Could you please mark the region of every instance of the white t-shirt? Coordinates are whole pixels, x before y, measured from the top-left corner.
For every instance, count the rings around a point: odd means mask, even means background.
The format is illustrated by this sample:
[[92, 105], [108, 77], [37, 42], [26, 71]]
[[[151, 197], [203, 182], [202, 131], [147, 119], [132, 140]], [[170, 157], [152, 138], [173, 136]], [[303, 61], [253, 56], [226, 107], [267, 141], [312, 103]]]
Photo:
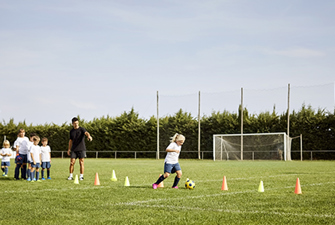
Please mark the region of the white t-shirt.
[[45, 146], [41, 146], [41, 158], [42, 162], [50, 162], [51, 158], [50, 160], [50, 154], [51, 150], [50, 146], [46, 145], [48, 146], [43, 147]]
[[19, 146], [19, 154], [28, 154], [29, 142], [30, 142], [28, 138], [26, 137], [18, 137], [15, 142], [14, 148], [15, 147]]
[[[32, 146], [31, 146], [30, 150], [30, 154], [32, 154], [34, 158], [36, 163], [40, 163], [40, 161], [41, 147], [38, 145], [34, 145]], [[31, 157], [31, 162], [33, 162], [32, 158]]]
[[[12, 150], [9, 148], [2, 148], [1, 150], [1, 154], [12, 154]], [[2, 156], [2, 162], [10, 162], [10, 156]]]
[[29, 141], [28, 146], [27, 161], [30, 162], [32, 161], [30, 153], [31, 147], [34, 145], [33, 142]]
[[174, 164], [178, 163], [178, 159], [180, 154], [181, 148], [181, 146], [177, 146], [179, 145], [175, 142], [172, 142], [166, 149], [180, 150], [179, 151], [179, 153], [173, 152], [167, 152], [166, 158], [165, 159], [165, 163], [170, 164]]

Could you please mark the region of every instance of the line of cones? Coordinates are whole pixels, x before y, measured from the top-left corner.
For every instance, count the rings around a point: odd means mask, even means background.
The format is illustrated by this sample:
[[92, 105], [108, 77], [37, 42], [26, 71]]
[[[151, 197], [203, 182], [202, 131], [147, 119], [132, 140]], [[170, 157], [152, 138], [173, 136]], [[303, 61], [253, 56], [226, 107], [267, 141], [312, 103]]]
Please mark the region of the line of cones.
[[[100, 185], [100, 182], [98, 173], [96, 173], [95, 178], [94, 185]], [[125, 179], [124, 187], [125, 186], [130, 186], [128, 175]], [[116, 174], [115, 175], [115, 170], [113, 170], [113, 174], [111, 180], [112, 181], [117, 181]], [[74, 184], [79, 184], [79, 180], [78, 175], [76, 175], [74, 180]]]
[[[302, 194], [299, 177], [298, 179], [297, 177], [295, 189], [294, 193], [297, 194]], [[228, 191], [228, 187], [227, 183], [226, 176], [224, 176], [223, 179], [221, 190], [226, 191]], [[264, 192], [264, 186], [263, 181], [260, 181], [259, 187], [258, 188], [258, 192]], [[97, 174], [96, 172], [94, 185], [100, 185], [100, 181], [99, 179], [98, 172]], [[130, 186], [130, 184], [128, 176], [126, 176], [124, 184], [124, 186]], [[113, 181], [117, 181], [116, 174], [115, 176], [115, 172], [113, 169], [113, 174], [111, 180]], [[74, 184], [79, 184], [79, 182], [78, 175], [75, 176]], [[163, 188], [164, 186], [163, 180], [157, 187], [159, 187]], [[159, 175], [159, 176], [160, 177], [162, 174]]]
[[[297, 194], [302, 194], [300, 183], [299, 177], [298, 179], [297, 177], [295, 189], [294, 193]], [[221, 190], [226, 191], [228, 191], [228, 187], [226, 179], [226, 176], [224, 176], [223, 179]], [[258, 192], [264, 192], [264, 186], [263, 181], [262, 182], [261, 180], [258, 188]]]

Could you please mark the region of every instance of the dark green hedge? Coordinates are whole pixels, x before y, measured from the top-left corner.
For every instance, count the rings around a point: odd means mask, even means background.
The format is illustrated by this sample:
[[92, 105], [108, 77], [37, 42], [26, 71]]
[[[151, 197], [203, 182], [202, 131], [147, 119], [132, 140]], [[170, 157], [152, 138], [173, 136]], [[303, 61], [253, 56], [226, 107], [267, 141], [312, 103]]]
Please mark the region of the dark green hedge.
[[[129, 112], [125, 112], [117, 117], [103, 117], [94, 119], [91, 121], [86, 121], [80, 118], [80, 126], [85, 127], [90, 133], [95, 140], [92, 142], [87, 142], [87, 150], [98, 151], [151, 151], [155, 152], [157, 144], [156, 139], [157, 122], [154, 116], [149, 119], [141, 119], [138, 114], [132, 108]], [[309, 107], [302, 106], [301, 110], [290, 115], [290, 137], [303, 135], [303, 148], [306, 150], [335, 150], [335, 118], [334, 113], [326, 112], [320, 109], [316, 111]], [[197, 153], [186, 153], [189, 151], [198, 151], [198, 119], [189, 113], [180, 110], [173, 116], [168, 116], [160, 118], [160, 150], [163, 151], [169, 143], [169, 139], [176, 132], [186, 135], [186, 141], [183, 147], [183, 152], [182, 157], [191, 158], [197, 158]], [[71, 123], [65, 123], [61, 125], [52, 124], [36, 125], [28, 125], [24, 122], [15, 124], [13, 118], [9, 121], [0, 123], [0, 134], [7, 137], [12, 145], [16, 138], [19, 128], [25, 128], [27, 137], [32, 132], [36, 133], [41, 137], [47, 137], [50, 145], [54, 151], [66, 151], [68, 147], [69, 136], [69, 132], [72, 127]], [[214, 112], [209, 116], [203, 116], [201, 119], [201, 151], [212, 151], [213, 145], [213, 134], [225, 134], [240, 133], [240, 113], [232, 113], [225, 111], [223, 112]], [[287, 113], [279, 115], [275, 112], [267, 112], [256, 115], [250, 115], [246, 108], [244, 111], [244, 133], [287, 132]], [[335, 154], [323, 153], [319, 153], [319, 158], [333, 159]], [[299, 141], [293, 141], [292, 146], [292, 150], [300, 150]], [[213, 156], [206, 152], [205, 158], [210, 158]], [[107, 157], [111, 157], [112, 154], [106, 152]], [[146, 157], [143, 152], [142, 156], [139, 152], [139, 157]], [[134, 157], [133, 153], [129, 153], [129, 157]], [[299, 156], [293, 154], [294, 158]], [[165, 157], [162, 153], [160, 157]]]

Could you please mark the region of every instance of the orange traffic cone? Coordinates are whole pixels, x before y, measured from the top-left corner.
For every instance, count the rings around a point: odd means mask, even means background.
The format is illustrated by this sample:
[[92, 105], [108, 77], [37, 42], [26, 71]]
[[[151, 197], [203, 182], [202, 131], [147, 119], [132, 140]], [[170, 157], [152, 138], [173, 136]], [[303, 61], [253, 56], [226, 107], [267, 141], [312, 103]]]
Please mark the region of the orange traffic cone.
[[226, 179], [225, 175], [223, 178], [223, 180], [221, 190], [228, 190]]
[[96, 173], [94, 185], [100, 185], [100, 183], [98, 173]]
[[295, 192], [293, 193], [298, 194], [302, 194], [302, 191], [301, 190], [299, 178], [297, 178], [296, 183]]
[[[159, 188], [163, 188], [164, 186], [163, 180], [157, 187]], [[163, 175], [161, 174], [158, 176], [161, 177]]]

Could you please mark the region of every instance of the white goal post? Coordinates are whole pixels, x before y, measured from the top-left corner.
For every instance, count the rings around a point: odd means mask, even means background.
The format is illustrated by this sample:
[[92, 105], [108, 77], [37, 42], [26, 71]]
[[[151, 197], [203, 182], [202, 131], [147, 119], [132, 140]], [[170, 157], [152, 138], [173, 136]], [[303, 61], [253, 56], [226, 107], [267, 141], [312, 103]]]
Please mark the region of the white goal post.
[[[290, 147], [290, 142], [285, 132], [279, 132], [277, 133], [254, 133], [244, 134], [241, 137], [241, 134], [217, 134], [213, 135], [213, 160], [241, 160], [241, 155], [243, 160], [291, 160]], [[240, 144], [243, 143], [243, 146]]]

